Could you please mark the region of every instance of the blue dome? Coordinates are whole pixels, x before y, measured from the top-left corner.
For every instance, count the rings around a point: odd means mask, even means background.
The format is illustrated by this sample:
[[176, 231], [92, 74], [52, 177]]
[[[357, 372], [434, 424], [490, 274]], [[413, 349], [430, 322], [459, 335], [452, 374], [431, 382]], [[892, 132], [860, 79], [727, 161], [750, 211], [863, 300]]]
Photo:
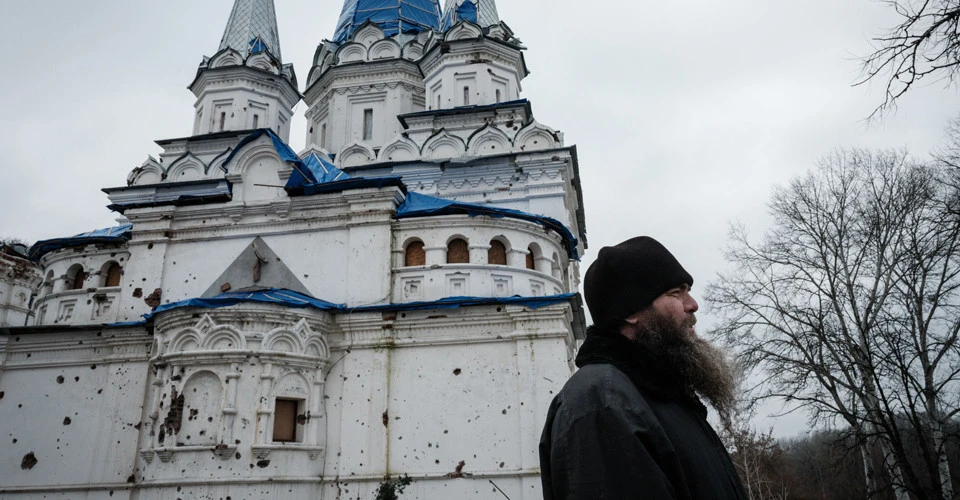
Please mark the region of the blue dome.
[[367, 21], [375, 23], [384, 31], [387, 36], [391, 36], [401, 33], [417, 33], [429, 29], [440, 29], [440, 9], [439, 0], [346, 0], [340, 17], [337, 26], [333, 41], [340, 44], [345, 41], [354, 33], [357, 28]]

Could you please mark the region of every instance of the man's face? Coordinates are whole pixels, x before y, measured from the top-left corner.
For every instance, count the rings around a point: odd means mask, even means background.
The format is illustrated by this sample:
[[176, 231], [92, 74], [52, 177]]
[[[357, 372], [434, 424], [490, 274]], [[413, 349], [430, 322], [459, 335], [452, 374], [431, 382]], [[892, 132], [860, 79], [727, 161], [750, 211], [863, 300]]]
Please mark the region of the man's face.
[[648, 329], [654, 321], [668, 320], [677, 331], [681, 331], [690, 336], [695, 336], [695, 326], [696, 320], [695, 313], [698, 309], [698, 304], [690, 293], [690, 285], [682, 284], [667, 291], [656, 298], [649, 307], [629, 317], [625, 321], [631, 328], [624, 329], [623, 334], [632, 340], [640, 329]]

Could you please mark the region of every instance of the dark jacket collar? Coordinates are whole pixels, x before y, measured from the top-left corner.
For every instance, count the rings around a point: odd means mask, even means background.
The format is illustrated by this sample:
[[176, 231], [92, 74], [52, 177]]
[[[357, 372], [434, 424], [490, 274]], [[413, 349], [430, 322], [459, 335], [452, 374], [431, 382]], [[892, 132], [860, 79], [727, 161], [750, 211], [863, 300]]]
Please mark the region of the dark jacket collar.
[[577, 355], [575, 362], [578, 367], [594, 364], [611, 364], [625, 374], [642, 393], [651, 397], [664, 400], [676, 400], [689, 404], [705, 417], [706, 409], [693, 392], [687, 386], [685, 379], [677, 369], [663, 360], [642, 349], [616, 331], [606, 330], [591, 326], [587, 332], [587, 337]]

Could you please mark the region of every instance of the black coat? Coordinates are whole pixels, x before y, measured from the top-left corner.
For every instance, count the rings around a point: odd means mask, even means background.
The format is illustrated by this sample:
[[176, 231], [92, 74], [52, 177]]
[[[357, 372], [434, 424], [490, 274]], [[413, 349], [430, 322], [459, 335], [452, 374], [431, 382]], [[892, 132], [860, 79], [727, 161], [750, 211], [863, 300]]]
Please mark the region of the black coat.
[[576, 363], [580, 368], [552, 401], [540, 444], [540, 459], [545, 500], [632, 499], [747, 499], [731, 460], [719, 438], [706, 420], [706, 408], [677, 382], [679, 376], [659, 360], [650, 357], [618, 333], [603, 335], [592, 331], [577, 356]]

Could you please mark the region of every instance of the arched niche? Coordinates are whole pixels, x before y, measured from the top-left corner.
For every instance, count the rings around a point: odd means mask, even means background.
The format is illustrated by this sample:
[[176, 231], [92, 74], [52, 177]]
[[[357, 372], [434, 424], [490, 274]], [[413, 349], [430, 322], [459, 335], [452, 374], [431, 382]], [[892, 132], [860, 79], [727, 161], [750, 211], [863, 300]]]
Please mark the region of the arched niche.
[[375, 43], [385, 38], [384, 32], [382, 30], [376, 23], [366, 23], [354, 32], [352, 38], [352, 42], [361, 44], [366, 47], [370, 47]]
[[480, 38], [483, 34], [482, 29], [476, 24], [466, 21], [461, 21], [449, 29], [444, 35], [444, 40], [448, 41], [469, 39]]
[[558, 146], [557, 133], [553, 129], [544, 126], [535, 121], [519, 131], [514, 139], [513, 144], [516, 149], [527, 151], [545, 149], [551, 149]]
[[366, 60], [367, 52], [367, 47], [358, 43], [346, 43], [337, 52], [337, 60], [339, 64], [362, 61]]
[[372, 149], [362, 144], [355, 143], [343, 148], [337, 158], [338, 168], [346, 168], [370, 163], [374, 161], [375, 155]]
[[463, 156], [466, 151], [466, 148], [462, 139], [454, 135], [450, 134], [444, 129], [431, 137], [425, 142], [421, 150], [421, 156], [425, 158], [432, 158], [436, 159], [449, 158], [453, 158]]
[[240, 350], [246, 348], [246, 342], [244, 337], [238, 330], [231, 326], [218, 326], [206, 333], [201, 343], [201, 348], [205, 350]]
[[493, 126], [487, 125], [474, 133], [470, 138], [467, 154], [471, 156], [498, 154], [511, 151], [512, 146], [510, 138], [501, 130]]
[[186, 381], [181, 392], [184, 398], [181, 426], [177, 436], [177, 445], [182, 444], [186, 446], [211, 445], [217, 444], [219, 440], [219, 430], [221, 425], [223, 402], [223, 385], [219, 377], [211, 371], [203, 370], [192, 374]]
[[420, 151], [416, 144], [408, 138], [400, 136], [393, 142], [388, 144], [381, 149], [378, 155], [378, 161], [383, 162], [389, 162], [410, 161], [418, 159], [420, 155]]
[[304, 341], [300, 336], [293, 332], [286, 330], [278, 330], [272, 332], [264, 338], [262, 350], [299, 354], [304, 352]]
[[400, 58], [401, 52], [401, 48], [397, 42], [392, 39], [384, 39], [376, 42], [371, 45], [368, 52], [368, 59], [371, 60]]

